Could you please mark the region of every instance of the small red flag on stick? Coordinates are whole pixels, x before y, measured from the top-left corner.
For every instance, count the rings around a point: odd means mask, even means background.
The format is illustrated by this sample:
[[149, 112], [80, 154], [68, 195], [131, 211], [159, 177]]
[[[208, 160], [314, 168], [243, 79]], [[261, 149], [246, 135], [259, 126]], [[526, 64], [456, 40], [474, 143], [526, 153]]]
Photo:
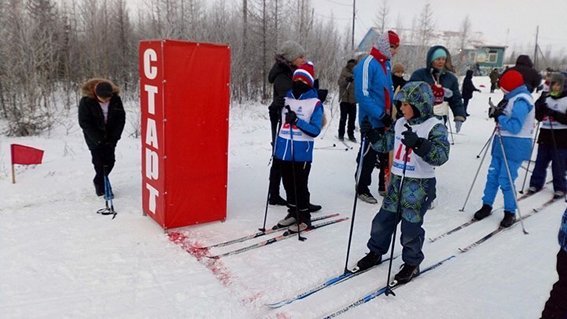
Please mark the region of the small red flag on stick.
[[12, 182], [15, 183], [15, 171], [14, 166], [15, 164], [26, 165], [41, 164], [43, 156], [44, 151], [42, 150], [27, 146], [16, 144], [11, 144], [11, 153], [12, 175]]

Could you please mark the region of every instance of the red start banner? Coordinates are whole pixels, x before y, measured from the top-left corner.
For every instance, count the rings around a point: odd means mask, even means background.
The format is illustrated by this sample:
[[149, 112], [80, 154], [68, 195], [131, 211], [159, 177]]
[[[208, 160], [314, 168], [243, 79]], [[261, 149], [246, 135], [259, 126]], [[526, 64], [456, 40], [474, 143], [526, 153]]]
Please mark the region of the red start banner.
[[151, 40], [140, 42], [139, 55], [142, 161], [142, 207], [144, 212], [166, 229], [225, 219], [227, 207], [228, 147], [228, 119], [230, 92], [230, 50], [229, 46], [172, 40]]

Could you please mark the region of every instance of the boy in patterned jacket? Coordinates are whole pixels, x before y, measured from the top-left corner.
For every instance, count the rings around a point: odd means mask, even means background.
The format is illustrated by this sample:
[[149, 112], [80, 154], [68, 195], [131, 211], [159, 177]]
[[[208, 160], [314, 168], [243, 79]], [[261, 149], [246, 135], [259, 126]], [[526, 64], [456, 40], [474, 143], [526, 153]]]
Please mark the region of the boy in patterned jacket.
[[324, 112], [323, 105], [317, 95], [317, 91], [313, 88], [314, 82], [314, 66], [309, 62], [300, 66], [294, 71], [292, 79], [292, 88], [284, 99], [285, 104], [282, 114], [281, 126], [275, 143], [274, 157], [281, 161], [282, 180], [286, 192], [289, 210], [287, 216], [277, 223], [281, 227], [289, 226], [290, 231], [295, 232], [304, 230], [311, 226], [311, 220], [309, 208], [310, 196], [308, 188], [308, 180], [313, 156], [314, 138], [318, 136], [324, 123]]
[[424, 242], [425, 232], [422, 226], [425, 213], [435, 197], [436, 181], [434, 167], [442, 165], [448, 160], [450, 148], [445, 124], [433, 114], [433, 95], [430, 85], [425, 82], [417, 81], [406, 84], [395, 97], [395, 100], [400, 101], [403, 117], [397, 120], [392, 128], [386, 132], [383, 139], [379, 130], [370, 128], [370, 125], [364, 125], [361, 129], [376, 151], [381, 152], [395, 151], [391, 172], [391, 181], [381, 208], [372, 221], [371, 236], [367, 244], [370, 252], [357, 263], [358, 270], [363, 270], [380, 263], [383, 255], [388, 252], [394, 230], [401, 219], [401, 242], [403, 247], [402, 256], [405, 265], [394, 278], [398, 283], [406, 283], [419, 274], [419, 266], [424, 258], [422, 247]]
[[556, 266], [559, 278], [557, 282], [554, 284], [548, 300], [545, 305], [541, 318], [544, 319], [563, 319], [567, 318], [567, 238], [567, 208], [563, 214], [561, 226], [558, 237], [560, 246], [560, 250], [557, 256], [557, 264]]

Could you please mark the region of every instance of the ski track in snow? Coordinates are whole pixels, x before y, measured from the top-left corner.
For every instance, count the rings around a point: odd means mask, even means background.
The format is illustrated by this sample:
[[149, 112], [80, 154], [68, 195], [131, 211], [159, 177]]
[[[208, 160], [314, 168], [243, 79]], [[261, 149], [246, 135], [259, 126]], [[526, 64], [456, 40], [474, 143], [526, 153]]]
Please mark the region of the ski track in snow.
[[[117, 147], [116, 166], [110, 177], [116, 197], [113, 203], [118, 213], [116, 220], [95, 214], [104, 204], [103, 200], [93, 195], [91, 158], [79, 130], [56, 129], [45, 136], [21, 138], [2, 137], [0, 144], [0, 243], [0, 313], [7, 318], [290, 318], [318, 318], [339, 309], [386, 282], [387, 264], [274, 311], [263, 304], [287, 298], [342, 272], [344, 266], [350, 221], [329, 226], [308, 234], [305, 243], [293, 239], [216, 260], [203, 257], [210, 252], [199, 248], [255, 232], [263, 220], [268, 181], [270, 150], [270, 129], [265, 105], [251, 103], [231, 108], [230, 135], [228, 215], [226, 221], [163, 231], [155, 222], [141, 213], [140, 140], [129, 136], [129, 125]], [[339, 318], [537, 318], [557, 277], [555, 272], [556, 234], [565, 204], [560, 201], [524, 221], [530, 235], [522, 235], [520, 224], [504, 231], [465, 254], [458, 253], [458, 248], [470, 244], [496, 228], [502, 216], [501, 209], [485, 220], [432, 243], [424, 242], [425, 267], [454, 254], [456, 258], [397, 290], [396, 297], [381, 296], [344, 314]], [[460, 134], [455, 134], [449, 162], [437, 169], [437, 207], [427, 212], [425, 220], [426, 238], [434, 237], [467, 221], [480, 206], [490, 154], [486, 157], [464, 212], [460, 212], [480, 161], [476, 156], [492, 132], [493, 120], [487, 118], [488, 96], [498, 102], [502, 93], [489, 94], [484, 87], [484, 92], [475, 94], [469, 105], [469, 116]], [[317, 138], [310, 180], [311, 202], [323, 205], [323, 213], [340, 212], [342, 217], [352, 217], [356, 147], [348, 151], [335, 138], [338, 121], [337, 113], [323, 139]], [[352, 267], [365, 253], [371, 221], [379, 207], [358, 201], [349, 263]], [[44, 163], [33, 167], [17, 167], [17, 184], [10, 184], [9, 143], [18, 143], [45, 149]], [[520, 203], [521, 212], [526, 214], [552, 196], [549, 188]], [[286, 208], [269, 206], [267, 226], [273, 225], [286, 214]], [[230, 246], [210, 248], [211, 252], [221, 253], [278, 235], [273, 234]], [[488, 77], [476, 77], [475, 84], [489, 86]], [[371, 191], [377, 196], [377, 175], [375, 170]], [[393, 261], [393, 274], [404, 261], [398, 258]], [[516, 182], [518, 190], [524, 178], [523, 169]], [[328, 119], [331, 107], [338, 113], [336, 105], [326, 105]], [[133, 107], [127, 110], [129, 118], [137, 115]], [[493, 207], [503, 206], [500, 194]], [[68, 120], [76, 122], [76, 114], [70, 114]]]

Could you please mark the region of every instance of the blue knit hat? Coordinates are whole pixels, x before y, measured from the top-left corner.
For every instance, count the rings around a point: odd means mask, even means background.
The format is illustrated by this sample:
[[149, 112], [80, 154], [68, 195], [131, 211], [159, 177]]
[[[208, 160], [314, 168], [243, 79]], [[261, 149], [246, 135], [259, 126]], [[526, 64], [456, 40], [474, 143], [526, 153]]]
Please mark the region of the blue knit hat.
[[431, 61], [433, 61], [439, 58], [447, 58], [447, 53], [444, 49], [440, 48], [437, 48], [433, 53], [431, 56]]

